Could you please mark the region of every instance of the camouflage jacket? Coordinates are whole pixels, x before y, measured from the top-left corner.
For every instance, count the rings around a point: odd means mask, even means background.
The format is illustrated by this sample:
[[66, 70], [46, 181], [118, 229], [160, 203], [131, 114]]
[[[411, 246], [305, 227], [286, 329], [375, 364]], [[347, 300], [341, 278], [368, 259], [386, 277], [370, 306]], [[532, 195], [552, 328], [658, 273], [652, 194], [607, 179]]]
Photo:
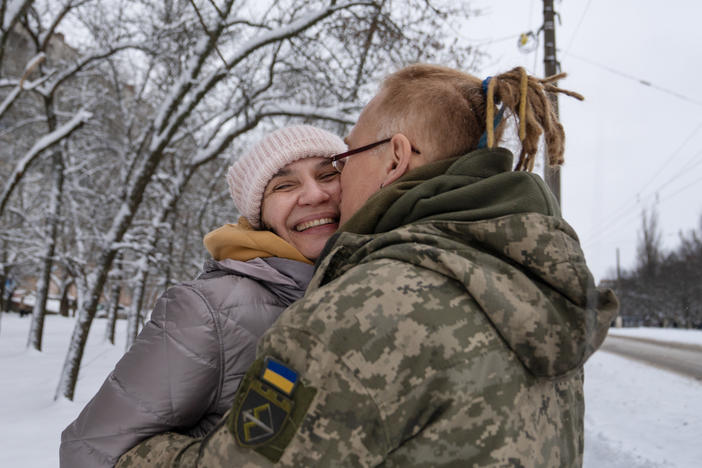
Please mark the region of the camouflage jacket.
[[[582, 364], [599, 347], [616, 312], [617, 302], [611, 291], [596, 289], [573, 230], [561, 217], [553, 197], [537, 175], [511, 171], [512, 156], [506, 149], [480, 150], [458, 158], [421, 167], [374, 195], [329, 243], [305, 297], [288, 308], [260, 341], [257, 360], [242, 384], [232, 409], [215, 431], [200, 441], [172, 433], [151, 438], [123, 456], [118, 467], [151, 466], [385, 466], [389, 467], [438, 466], [578, 466], [582, 464], [584, 402]], [[296, 381], [290, 392], [266, 377], [271, 361], [282, 366], [283, 381]]]

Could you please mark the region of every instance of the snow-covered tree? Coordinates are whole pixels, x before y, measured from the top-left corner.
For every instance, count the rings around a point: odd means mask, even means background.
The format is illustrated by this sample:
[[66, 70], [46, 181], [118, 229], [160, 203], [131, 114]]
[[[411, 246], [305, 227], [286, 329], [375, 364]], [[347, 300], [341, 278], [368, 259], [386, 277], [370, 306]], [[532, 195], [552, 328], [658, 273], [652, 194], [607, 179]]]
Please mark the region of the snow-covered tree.
[[107, 2], [94, 0], [2, 1], [0, 44], [0, 144], [1, 150], [0, 216], [7, 229], [0, 236], [6, 257], [35, 277], [48, 278], [39, 289], [46, 289], [53, 274], [54, 283], [71, 284], [77, 295], [77, 320], [56, 394], [72, 398], [89, 329], [100, 305], [115, 312], [121, 296], [131, 302], [128, 339], [133, 339], [152, 301], [170, 284], [193, 277], [205, 257], [201, 242], [204, 233], [235, 217], [222, 175], [232, 160], [266, 132], [292, 121], [313, 123], [343, 134], [386, 73], [410, 62], [429, 61], [470, 69], [479, 55], [454, 41], [451, 20], [472, 15], [463, 2], [412, 0], [118, 0]]
[[627, 323], [637, 325], [694, 328], [702, 327], [702, 262], [702, 217], [700, 221], [700, 229], [680, 234], [680, 243], [669, 252], [664, 252], [661, 245], [661, 234], [657, 225], [657, 218], [654, 211], [643, 215], [638, 252], [637, 268], [624, 273], [620, 279], [614, 283], [621, 305], [621, 314]]
[[641, 217], [642, 223], [637, 246], [637, 263], [639, 274], [644, 277], [653, 278], [657, 273], [663, 258], [662, 245], [662, 236], [658, 222], [658, 215], [655, 207], [648, 211], [644, 209]]

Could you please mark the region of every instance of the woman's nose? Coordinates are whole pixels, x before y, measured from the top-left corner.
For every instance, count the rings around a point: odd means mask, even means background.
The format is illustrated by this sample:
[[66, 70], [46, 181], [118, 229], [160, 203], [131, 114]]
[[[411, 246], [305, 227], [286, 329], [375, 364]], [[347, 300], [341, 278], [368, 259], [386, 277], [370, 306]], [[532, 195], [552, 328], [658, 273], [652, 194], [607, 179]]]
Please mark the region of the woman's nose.
[[330, 198], [330, 195], [324, 187], [315, 181], [305, 184], [300, 195], [299, 203], [305, 205], [310, 205], [322, 203], [326, 201]]

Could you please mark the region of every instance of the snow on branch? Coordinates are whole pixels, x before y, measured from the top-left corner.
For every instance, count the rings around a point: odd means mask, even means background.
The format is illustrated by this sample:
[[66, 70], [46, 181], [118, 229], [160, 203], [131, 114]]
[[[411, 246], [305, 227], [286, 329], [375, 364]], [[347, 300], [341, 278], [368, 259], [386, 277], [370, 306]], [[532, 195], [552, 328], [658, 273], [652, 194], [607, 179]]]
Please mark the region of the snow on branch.
[[237, 137], [255, 127], [262, 118], [274, 116], [288, 116], [312, 118], [337, 122], [344, 124], [355, 124], [356, 118], [345, 110], [346, 106], [342, 105], [336, 108], [322, 108], [297, 104], [281, 103], [275, 104], [267, 104], [257, 112], [256, 116], [250, 119], [242, 126], [235, 126], [229, 129], [223, 134], [206, 146], [198, 151], [190, 162], [190, 167], [197, 167], [213, 159], [217, 156]]
[[18, 97], [22, 91], [29, 91], [33, 90], [39, 86], [49, 78], [49, 75], [47, 75], [29, 83], [15, 82], [13, 83], [15, 87], [6, 97], [0, 104], [0, 118], [5, 113]]
[[5, 98], [0, 105], [0, 118], [5, 113], [16, 100], [22, 90], [21, 86], [16, 86]]
[[74, 75], [93, 62], [101, 60], [109, 57], [120, 51], [133, 48], [136, 49], [143, 47], [143, 43], [127, 41], [113, 45], [111, 47], [96, 51], [81, 58], [81, 60], [59, 74], [55, 80], [47, 87], [50, 88], [44, 92], [48, 95], [52, 93], [60, 84]]
[[15, 22], [16, 23], [23, 11], [33, 0], [10, 0], [5, 6], [5, 13], [3, 18], [2, 29], [4, 33], [8, 32]]
[[79, 0], [75, 1], [71, 0], [64, 4], [60, 11], [56, 13], [53, 20], [48, 28], [39, 35], [40, 45], [40, 50], [46, 50], [49, 41], [54, 35], [56, 29], [66, 16], [72, 9], [77, 8], [89, 2], [91, 0]]
[[225, 133], [197, 152], [188, 165], [193, 169], [216, 158], [236, 137], [256, 127], [260, 119], [259, 117], [249, 120], [242, 126], [235, 126], [227, 130]]
[[368, 6], [373, 4], [372, 2], [352, 1], [347, 2], [343, 2], [337, 5], [332, 4], [318, 11], [307, 14], [297, 20], [290, 23], [280, 28], [266, 32], [250, 40], [243, 45], [236, 51], [228, 62], [227, 68], [231, 69], [254, 51], [274, 42], [292, 37], [305, 30], [336, 12], [342, 10], [355, 6], [363, 5]]
[[28, 76], [46, 59], [46, 55], [44, 52], [40, 52], [28, 62], [25, 68], [23, 75], [20, 80], [19, 84], [19, 88], [23, 88], [24, 83]]
[[[260, 111], [261, 116], [293, 116], [313, 118], [338, 122], [344, 124], [353, 124], [356, 120], [356, 116], [348, 113], [347, 106], [340, 105], [335, 108], [322, 108], [314, 106], [285, 103], [271, 103], [265, 105]], [[352, 108], [356, 106], [348, 105]]]
[[14, 86], [14, 88], [5, 98], [0, 105], [0, 117], [2, 117], [16, 100], [23, 90], [32, 90], [44, 82], [50, 76], [44, 76], [32, 82], [25, 84], [26, 79], [33, 70], [46, 59], [45, 53], [41, 52], [31, 59], [30, 60], [25, 67], [23, 74], [19, 81], [4, 80], [0, 81], [0, 86], [4, 87], [9, 86]]
[[347, 1], [337, 5], [333, 4], [315, 12], [310, 13], [293, 22], [274, 30], [267, 31], [248, 41], [232, 54], [224, 69], [220, 68], [199, 83], [189, 98], [185, 98], [192, 83], [197, 82], [196, 77], [202, 65], [201, 57], [203, 53], [207, 53], [215, 46], [209, 42], [204, 40], [198, 47], [198, 52], [190, 59], [195, 61], [184, 74], [174, 91], [161, 108], [155, 121], [155, 127], [158, 131], [160, 137], [154, 139], [151, 144], [152, 152], [163, 143], [164, 137], [171, 134], [183, 116], [188, 115], [204, 95], [222, 79], [239, 63], [256, 51], [268, 45], [294, 36], [311, 27], [336, 12], [341, 10], [360, 5], [367, 6], [374, 3], [359, 1]]
[[81, 127], [86, 121], [92, 117], [91, 113], [84, 109], [80, 109], [72, 119], [61, 126], [54, 131], [40, 138], [24, 156], [17, 163], [12, 173], [0, 198], [0, 217], [4, 211], [5, 206], [14, 189], [25, 173], [30, 164], [45, 150], [55, 145], [69, 136], [77, 129]]
[[[182, 119], [182, 117], [171, 118], [172, 114], [184, 103], [186, 95], [196, 81], [204, 62], [203, 57], [207, 55], [212, 45], [206, 38], [201, 38], [195, 48], [194, 54], [190, 59], [186, 69], [178, 79], [171, 92], [160, 107], [154, 119], [154, 127], [160, 135], [168, 134], [168, 122]], [[152, 152], [162, 144], [162, 138], [156, 138], [151, 144], [151, 150]], [[220, 81], [221, 77], [217, 78], [217, 72], [205, 81], [212, 82]], [[179, 116], [187, 113], [187, 111], [178, 112]], [[174, 123], [169, 126], [173, 127]], [[218, 75], [222, 75], [220, 71]]]

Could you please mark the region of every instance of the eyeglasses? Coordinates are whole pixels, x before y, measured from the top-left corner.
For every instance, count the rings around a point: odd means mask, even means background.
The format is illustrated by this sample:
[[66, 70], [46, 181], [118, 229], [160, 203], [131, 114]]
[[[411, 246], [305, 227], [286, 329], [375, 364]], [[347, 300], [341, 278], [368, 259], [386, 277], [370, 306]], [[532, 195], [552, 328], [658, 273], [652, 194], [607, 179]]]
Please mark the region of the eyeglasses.
[[[371, 149], [375, 147], [385, 143], [390, 142], [392, 138], [389, 138], [379, 141], [342, 153], [335, 155], [331, 157], [331, 163], [334, 168], [340, 173], [341, 173], [345, 165], [345, 158]], [[421, 154], [418, 150], [411, 146], [411, 151], [417, 154]]]

